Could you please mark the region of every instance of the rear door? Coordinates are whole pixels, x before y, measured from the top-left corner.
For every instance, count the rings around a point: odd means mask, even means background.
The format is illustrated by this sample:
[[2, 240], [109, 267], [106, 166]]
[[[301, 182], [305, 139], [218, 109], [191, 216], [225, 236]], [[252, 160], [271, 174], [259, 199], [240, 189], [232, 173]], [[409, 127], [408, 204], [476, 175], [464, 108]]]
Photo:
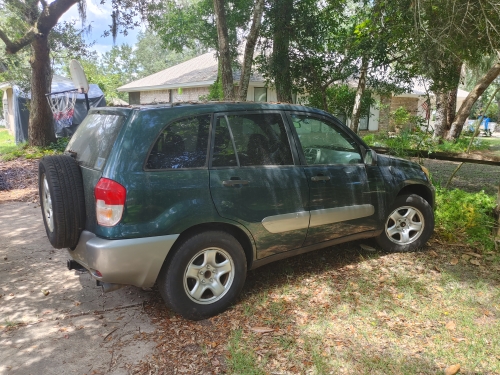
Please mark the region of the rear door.
[[245, 226], [253, 235], [257, 248], [257, 257], [261, 258], [302, 246], [306, 236], [309, 223], [309, 214], [307, 207], [309, 189], [303, 168], [295, 165], [294, 160], [299, 161], [295, 147], [290, 147], [291, 136], [280, 111], [260, 111], [255, 112], [221, 113], [215, 115], [210, 168], [210, 186], [212, 197], [218, 212], [221, 216], [235, 221]]
[[338, 124], [330, 118], [308, 113], [290, 113], [290, 119], [293, 123], [300, 152], [303, 159], [304, 171], [310, 187], [309, 207], [311, 216], [308, 234], [304, 245], [309, 245], [374, 229], [378, 226], [375, 214], [375, 206], [371, 200], [370, 188], [360, 146], [353, 137]]

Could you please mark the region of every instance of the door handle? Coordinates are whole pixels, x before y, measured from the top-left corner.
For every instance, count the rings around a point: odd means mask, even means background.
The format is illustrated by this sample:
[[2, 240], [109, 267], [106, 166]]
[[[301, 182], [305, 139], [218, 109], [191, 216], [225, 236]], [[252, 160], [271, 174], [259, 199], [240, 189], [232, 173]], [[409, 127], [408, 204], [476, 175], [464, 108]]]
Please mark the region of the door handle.
[[313, 176], [311, 179], [311, 181], [315, 182], [322, 181], [329, 181], [330, 179], [330, 177], [329, 176], [317, 175], [318, 176]]
[[225, 180], [222, 182], [224, 187], [231, 187], [239, 185], [248, 185], [249, 183], [249, 181], [248, 180], [232, 179], [230, 180]]

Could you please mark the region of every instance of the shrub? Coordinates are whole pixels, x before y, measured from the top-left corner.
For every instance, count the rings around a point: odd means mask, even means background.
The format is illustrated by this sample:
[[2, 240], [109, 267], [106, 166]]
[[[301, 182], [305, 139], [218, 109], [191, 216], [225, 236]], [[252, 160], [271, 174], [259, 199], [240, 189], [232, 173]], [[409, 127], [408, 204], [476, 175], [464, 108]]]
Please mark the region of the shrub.
[[495, 197], [488, 195], [483, 191], [476, 193], [469, 193], [459, 189], [449, 190], [438, 187], [436, 193], [436, 200], [437, 208], [435, 213], [436, 221], [436, 233], [444, 238], [448, 241], [464, 241], [472, 245], [479, 246], [489, 250], [494, 248], [494, 242], [492, 236], [492, 229], [495, 223], [493, 214], [493, 210], [496, 204]]

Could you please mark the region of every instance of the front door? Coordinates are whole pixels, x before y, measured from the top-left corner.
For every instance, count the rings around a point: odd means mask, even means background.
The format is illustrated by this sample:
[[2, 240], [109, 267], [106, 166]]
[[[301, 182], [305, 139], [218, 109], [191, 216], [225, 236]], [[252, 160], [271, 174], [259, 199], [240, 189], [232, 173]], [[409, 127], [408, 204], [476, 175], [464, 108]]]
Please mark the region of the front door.
[[233, 220], [243, 225], [251, 232], [257, 246], [257, 258], [263, 258], [270, 255], [300, 247], [305, 240], [309, 223], [309, 215], [307, 204], [309, 188], [303, 167], [293, 165], [298, 154], [293, 155], [290, 145], [290, 135], [284, 124], [283, 115], [276, 111], [261, 111], [257, 113], [233, 113], [217, 114], [214, 121], [213, 144], [210, 169], [210, 186], [212, 197], [219, 214], [225, 218]]
[[371, 200], [370, 189], [360, 147], [354, 138], [338, 124], [331, 119], [317, 115], [296, 113], [290, 115], [293, 124], [297, 134], [297, 138], [303, 153], [304, 169], [310, 188], [310, 225], [305, 244], [309, 245], [353, 234], [375, 229], [377, 225], [375, 206]]

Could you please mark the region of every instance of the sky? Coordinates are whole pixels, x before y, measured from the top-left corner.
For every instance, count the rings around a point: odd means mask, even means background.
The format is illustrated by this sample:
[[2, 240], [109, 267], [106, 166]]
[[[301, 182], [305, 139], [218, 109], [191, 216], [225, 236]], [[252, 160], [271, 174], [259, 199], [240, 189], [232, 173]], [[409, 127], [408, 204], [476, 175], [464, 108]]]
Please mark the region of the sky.
[[[86, 42], [95, 42], [93, 47], [99, 54], [103, 54], [111, 49], [113, 45], [113, 39], [111, 36], [103, 37], [104, 30], [109, 30], [109, 25], [111, 25], [111, 1], [107, 0], [105, 4], [101, 5], [99, 0], [87, 0], [87, 7], [86, 11], [87, 17], [87, 24], [90, 24], [92, 28], [91, 34], [85, 36]], [[132, 46], [136, 43], [137, 35], [140, 30], [138, 27], [137, 29], [129, 30], [127, 36], [123, 36], [120, 32], [117, 36], [115, 44], [120, 45], [126, 43]], [[77, 5], [73, 5], [60, 19], [60, 21], [67, 21], [76, 20], [77, 22], [76, 26], [81, 28], [81, 21], [78, 12]]]

